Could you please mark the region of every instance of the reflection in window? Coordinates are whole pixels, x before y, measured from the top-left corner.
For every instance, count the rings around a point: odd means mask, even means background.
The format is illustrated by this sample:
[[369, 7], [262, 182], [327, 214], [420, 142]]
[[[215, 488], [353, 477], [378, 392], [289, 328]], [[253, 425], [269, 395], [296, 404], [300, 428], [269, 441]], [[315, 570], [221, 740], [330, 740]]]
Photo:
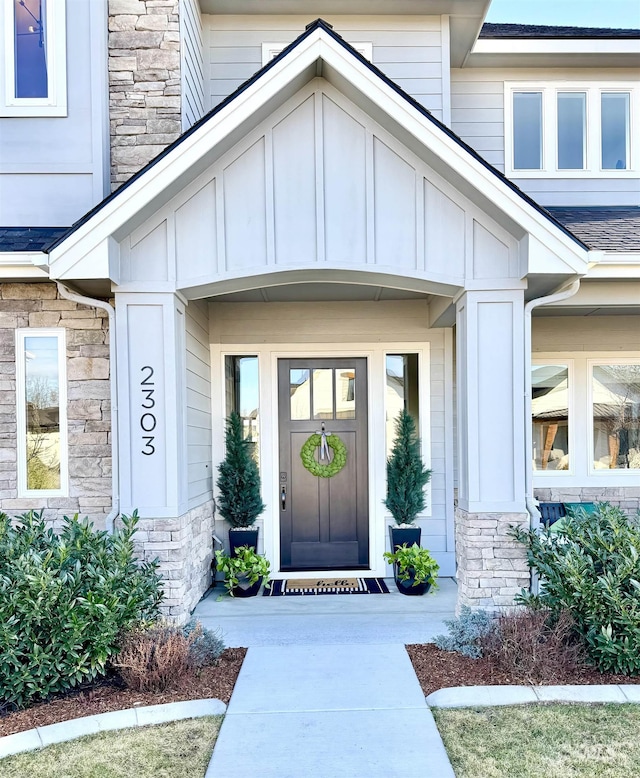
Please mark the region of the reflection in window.
[[419, 397], [418, 366], [418, 354], [387, 354], [386, 359], [386, 443], [387, 457], [390, 453], [395, 439], [395, 421], [402, 409], [406, 409], [416, 422], [416, 427], [419, 431]]
[[533, 466], [535, 470], [550, 471], [569, 470], [569, 445], [568, 416], [569, 391], [568, 382], [568, 367], [564, 365], [545, 365], [532, 367], [532, 414], [533, 436]]
[[18, 391], [22, 401], [21, 413], [24, 423], [19, 449], [21, 453], [22, 488], [30, 492], [60, 491], [63, 483], [61, 465], [63, 456], [61, 433], [61, 394], [60, 355], [65, 353], [61, 335], [24, 335], [18, 338], [18, 358], [22, 363], [19, 373]]
[[557, 137], [558, 169], [583, 169], [585, 156], [586, 110], [586, 93], [570, 92], [559, 92], [557, 96]]
[[289, 381], [290, 389], [290, 416], [291, 420], [306, 420], [310, 419], [311, 410], [311, 396], [310, 373], [309, 369], [291, 369]]
[[234, 410], [241, 416], [245, 439], [257, 443], [259, 438], [259, 385], [258, 358], [254, 356], [225, 356], [225, 379], [226, 413], [227, 417]]
[[46, 98], [48, 94], [46, 25], [46, 0], [14, 0], [14, 25], [15, 37], [14, 42], [15, 98]]
[[594, 365], [592, 377], [592, 401], [595, 469], [640, 469], [640, 364]]
[[313, 418], [318, 420], [325, 419], [334, 419], [333, 373], [333, 369], [313, 369]]
[[514, 92], [513, 97], [513, 137], [514, 169], [527, 170], [538, 170], [542, 168], [542, 92]]
[[355, 396], [355, 368], [335, 369], [336, 416], [337, 419], [356, 419]]
[[628, 168], [629, 103], [630, 93], [601, 93], [601, 127], [602, 149], [602, 168], [606, 170], [624, 170]]

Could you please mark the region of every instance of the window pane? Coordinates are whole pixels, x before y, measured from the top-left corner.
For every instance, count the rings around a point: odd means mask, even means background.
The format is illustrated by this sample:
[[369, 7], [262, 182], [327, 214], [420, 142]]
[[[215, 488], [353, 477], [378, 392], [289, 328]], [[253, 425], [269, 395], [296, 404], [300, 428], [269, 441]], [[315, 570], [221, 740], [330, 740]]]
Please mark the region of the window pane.
[[628, 165], [629, 108], [629, 93], [602, 93], [601, 98], [602, 161], [602, 169], [627, 169]]
[[333, 371], [333, 369], [313, 369], [313, 419], [334, 419]]
[[594, 469], [640, 469], [640, 364], [638, 365], [603, 365], [594, 367], [592, 383], [593, 401], [594, 460]]
[[542, 168], [542, 92], [518, 92], [513, 94], [513, 135], [514, 157], [514, 169], [528, 169], [537, 170]]
[[418, 354], [387, 354], [386, 359], [386, 437], [387, 457], [390, 453], [395, 439], [395, 421], [402, 409], [406, 409], [415, 420], [417, 430], [419, 427]]
[[584, 164], [586, 112], [586, 93], [558, 93], [557, 97], [558, 169], [584, 169]]
[[258, 358], [254, 356], [226, 356], [225, 361], [225, 379], [226, 413], [227, 417], [234, 410], [242, 417], [244, 435], [245, 439], [258, 443], [259, 407], [259, 387]]
[[355, 368], [344, 368], [335, 370], [336, 392], [336, 419], [356, 419], [355, 394]]
[[48, 97], [45, 22], [46, 0], [14, 0], [15, 38], [15, 97], [20, 98], [44, 98]]
[[60, 456], [61, 452], [60, 429], [58, 350], [58, 338], [42, 336], [38, 337], [25, 337], [24, 342], [26, 420], [27, 490], [55, 490], [61, 488]]
[[290, 369], [290, 412], [291, 420], [306, 420], [310, 419], [311, 396], [310, 393], [310, 371], [307, 369]]
[[532, 413], [533, 435], [533, 466], [535, 470], [569, 470], [568, 423], [568, 368], [564, 365], [545, 365], [532, 368]]

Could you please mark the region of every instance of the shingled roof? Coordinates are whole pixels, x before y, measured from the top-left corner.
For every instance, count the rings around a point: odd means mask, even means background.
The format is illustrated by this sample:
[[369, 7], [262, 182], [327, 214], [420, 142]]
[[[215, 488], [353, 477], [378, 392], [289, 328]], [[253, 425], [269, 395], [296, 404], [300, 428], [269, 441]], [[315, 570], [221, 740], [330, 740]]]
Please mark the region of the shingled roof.
[[595, 250], [618, 251], [640, 251], [640, 206], [621, 207], [617, 206], [595, 207], [548, 207], [547, 210], [568, 229], [591, 248]]
[[0, 227], [0, 252], [41, 251], [46, 251], [50, 245], [68, 230], [68, 227]]
[[484, 23], [479, 38], [541, 38], [550, 39], [557, 38], [590, 39], [595, 38], [612, 39], [635, 39], [640, 38], [640, 29], [622, 29], [567, 26], [550, 26], [523, 24], [491, 23]]

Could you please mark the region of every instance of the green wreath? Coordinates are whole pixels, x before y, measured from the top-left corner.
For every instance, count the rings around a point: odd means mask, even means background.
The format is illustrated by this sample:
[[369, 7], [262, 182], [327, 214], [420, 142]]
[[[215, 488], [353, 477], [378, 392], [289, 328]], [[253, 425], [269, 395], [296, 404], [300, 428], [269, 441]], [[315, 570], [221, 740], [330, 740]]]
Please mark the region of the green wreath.
[[333, 452], [333, 459], [327, 464], [322, 464], [317, 461], [315, 457], [315, 450], [321, 443], [321, 434], [312, 434], [303, 445], [300, 454], [304, 467], [313, 475], [324, 478], [329, 478], [334, 476], [342, 470], [346, 464], [347, 458], [347, 450], [343, 441], [336, 434], [326, 435], [326, 441], [327, 445]]

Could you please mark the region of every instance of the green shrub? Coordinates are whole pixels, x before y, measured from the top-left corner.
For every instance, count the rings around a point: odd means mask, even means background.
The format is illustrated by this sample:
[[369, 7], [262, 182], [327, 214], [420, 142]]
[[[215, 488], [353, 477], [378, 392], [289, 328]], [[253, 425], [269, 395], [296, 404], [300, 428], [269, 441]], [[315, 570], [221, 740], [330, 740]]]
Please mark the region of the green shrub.
[[541, 577], [541, 593], [535, 596], [523, 591], [519, 601], [549, 608], [557, 613], [565, 608], [571, 612], [578, 633], [583, 641], [589, 658], [600, 670], [628, 674], [640, 673], [640, 531], [637, 520], [630, 520], [621, 510], [606, 503], [600, 503], [592, 516], [582, 512], [574, 517], [556, 535], [544, 529], [539, 532], [514, 528], [511, 534], [526, 545], [529, 564]]
[[41, 513], [31, 512], [17, 518], [14, 525], [5, 514], [0, 514], [0, 707], [23, 707], [104, 675], [108, 660], [118, 651], [118, 636], [137, 622], [156, 619], [162, 596], [156, 562], [138, 565], [133, 550], [133, 538], [138, 519], [135, 511], [132, 517], [122, 517], [122, 528], [111, 534], [94, 530], [89, 520], [65, 517], [60, 533], [47, 529]]
[[224, 642], [219, 632], [210, 630], [202, 626], [200, 622], [192, 618], [183, 628], [183, 634], [188, 637], [195, 633], [195, 638], [191, 644], [190, 650], [196, 669], [215, 664], [225, 648]]
[[473, 610], [468, 606], [462, 606], [459, 617], [444, 622], [448, 629], [449, 635], [437, 635], [433, 641], [437, 647], [443, 650], [457, 652], [465, 656], [476, 659], [482, 657], [482, 650], [480, 646], [480, 641], [492, 631], [494, 622], [493, 616], [485, 610]]

